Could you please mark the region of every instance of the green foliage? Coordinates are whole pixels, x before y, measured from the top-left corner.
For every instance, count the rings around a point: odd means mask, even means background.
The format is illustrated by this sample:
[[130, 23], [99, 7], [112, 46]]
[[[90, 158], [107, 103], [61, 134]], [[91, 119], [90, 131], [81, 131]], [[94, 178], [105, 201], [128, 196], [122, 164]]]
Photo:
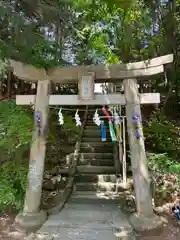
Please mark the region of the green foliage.
[[[132, 61], [146, 59], [152, 56], [162, 43], [161, 34], [157, 35], [152, 35], [153, 21], [149, 8], [141, 1], [99, 1], [91, 2], [91, 7], [89, 6], [91, 1], [84, 1], [83, 14], [79, 14], [78, 21], [82, 23], [77, 26], [78, 30], [78, 36], [77, 41], [79, 41], [83, 44], [80, 45], [82, 49], [78, 52], [77, 56], [85, 59], [84, 49], [86, 49], [86, 59], [88, 52], [88, 56], [94, 63], [101, 62], [112, 63]], [[76, 11], [82, 11], [82, 4], [76, 5]]]
[[[179, 127], [158, 111], [153, 114], [148, 122], [148, 126], [144, 127], [146, 139], [147, 150], [152, 153], [148, 153], [148, 159], [150, 174], [154, 187], [154, 194], [153, 194], [156, 199], [168, 199], [174, 191], [179, 190], [180, 192], [180, 167], [179, 158], [180, 150], [179, 146], [180, 142], [179, 137]], [[175, 178], [175, 182], [172, 182], [171, 178]]]
[[169, 120], [168, 119], [168, 118], [163, 115], [162, 115], [160, 111], [153, 113], [148, 123], [144, 128], [146, 139], [146, 144], [149, 151], [157, 153], [167, 153], [169, 157], [173, 158], [173, 159], [177, 160], [179, 159], [180, 151], [180, 140], [179, 135], [180, 127], [175, 123]]
[[31, 140], [32, 134], [33, 120], [32, 116], [26, 113], [26, 109], [25, 108], [20, 106], [16, 106], [16, 103], [13, 101], [1, 101], [0, 104], [0, 147], [1, 153], [4, 152], [9, 155], [16, 151], [17, 149], [22, 147], [23, 146], [28, 144]]
[[3, 77], [1, 78], [6, 77], [7, 71], [7, 63], [6, 63], [2, 60], [0, 58], [0, 77]]
[[24, 195], [27, 183], [27, 174], [28, 168], [22, 165], [18, 159], [12, 159], [3, 164], [0, 171], [0, 207], [1, 211], [6, 210], [10, 205], [10, 207], [14, 207], [19, 210], [22, 206], [24, 198]]
[[65, 113], [64, 118], [64, 123], [63, 128], [67, 130], [77, 131], [77, 128], [75, 124], [75, 120], [74, 122], [72, 116], [66, 115]]
[[180, 192], [180, 163], [172, 163], [169, 167], [169, 172], [176, 175], [177, 177], [177, 178], [179, 189]]
[[[175, 162], [170, 158], [169, 158], [167, 153], [158, 153], [160, 154], [154, 153], [148, 153], [148, 156], [149, 166], [151, 170], [151, 171], [163, 173], [170, 173], [172, 170], [172, 166], [174, 166]], [[180, 164], [179, 165], [180, 167]]]
[[67, 137], [67, 138], [69, 142], [73, 141], [75, 143], [77, 139], [79, 133], [79, 129], [76, 125], [74, 120], [73, 119], [71, 114], [71, 116], [69, 115], [65, 115], [64, 118], [64, 125], [62, 127], [63, 133], [64, 131], [64, 136]]
[[[97, 63], [101, 62], [112, 63], [132, 61], [148, 58], [158, 54], [165, 42], [163, 24], [159, 24], [159, 30], [158, 34], [153, 34], [153, 27], [155, 23], [159, 23], [160, 19], [164, 19], [164, 17], [157, 18], [157, 11], [162, 11], [161, 6], [155, 6], [150, 4], [146, 4], [146, 1], [118, 0], [98, 0], [94, 1], [90, 0], [58, 1], [44, 1], [40, 4], [35, 1], [20, 1], [16, 0], [16, 10], [13, 10], [11, 1], [6, 1], [7, 3], [0, 6], [1, 23], [0, 28], [2, 32], [0, 49], [2, 57], [15, 58], [24, 62], [32, 64], [39, 67], [51, 68], [58, 65], [63, 65], [62, 56], [67, 53], [68, 57], [78, 63], [84, 64], [87, 63]], [[48, 31], [53, 34], [53, 41], [47, 39], [47, 26], [49, 27]]]
[[0, 104], [0, 150], [1, 154], [0, 161], [0, 205], [1, 211], [9, 206], [16, 207], [18, 209], [22, 206], [22, 202], [24, 195], [26, 185], [27, 167], [26, 168], [27, 163], [22, 161], [21, 157], [23, 149], [23, 147], [28, 145], [31, 141], [33, 117], [25, 111], [27, 109], [20, 106], [16, 106], [15, 101], [1, 101]]
[[[48, 34], [47, 30], [44, 28], [46, 24], [41, 22], [39, 14], [39, 7], [35, 1], [34, 6], [29, 3], [26, 3], [22, 6], [21, 6], [22, 2], [16, 4], [16, 11], [14, 11], [10, 1], [9, 3], [0, 5], [0, 20], [1, 18], [0, 29], [1, 33], [0, 40], [0, 59], [9, 59], [11, 58], [29, 64], [31, 64], [39, 68], [44, 68], [48, 69], [60, 65], [64, 65], [67, 63], [62, 60], [60, 43], [56, 41], [49, 41], [49, 39], [45, 38], [45, 33]], [[35, 14], [39, 17], [36, 19], [35, 15], [31, 18], [28, 14]], [[20, 9], [18, 7], [23, 7], [24, 12]], [[43, 12], [44, 16], [47, 14]], [[59, 5], [58, 3], [55, 4]]]
[[180, 180], [180, 163], [179, 163], [168, 157], [169, 156], [165, 153], [162, 154], [148, 153], [149, 166], [151, 170], [151, 171], [158, 172], [162, 174], [175, 174], [177, 177], [179, 182]]
[[[76, 127], [75, 122], [72, 115], [68, 115], [67, 113], [63, 113], [64, 121], [64, 123], [61, 127], [60, 124], [57, 128], [58, 122], [58, 118], [57, 118], [59, 109], [51, 112], [51, 120], [49, 121], [57, 122], [57, 125], [51, 125], [50, 124], [50, 128], [49, 137], [50, 137], [48, 142], [54, 143], [60, 139], [62, 139], [65, 141], [70, 138], [75, 139], [77, 139], [76, 138], [78, 134], [78, 130], [80, 130]], [[54, 126], [55, 126], [56, 129], [54, 129]]]
[[174, 192], [180, 191], [180, 163], [177, 162], [170, 158], [167, 153], [157, 154], [159, 153], [148, 153], [148, 161], [151, 179], [153, 188], [152, 187], [153, 192], [153, 196], [155, 199], [156, 203], [161, 205], [163, 200], [166, 202], [170, 200]]

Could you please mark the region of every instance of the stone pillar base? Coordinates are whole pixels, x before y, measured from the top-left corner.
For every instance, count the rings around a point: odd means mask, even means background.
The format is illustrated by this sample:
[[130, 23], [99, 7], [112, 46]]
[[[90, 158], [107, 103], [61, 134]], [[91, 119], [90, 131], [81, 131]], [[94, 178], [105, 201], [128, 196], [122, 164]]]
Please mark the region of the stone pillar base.
[[133, 227], [136, 231], [142, 231], [154, 229], [160, 227], [163, 223], [167, 222], [164, 218], [160, 217], [153, 213], [154, 214], [149, 215], [149, 216], [136, 213], [133, 213], [130, 218], [130, 222]]
[[40, 229], [40, 228], [46, 220], [47, 218], [47, 213], [41, 210], [37, 213], [20, 213], [16, 216], [14, 225], [18, 230], [26, 232], [34, 232]]

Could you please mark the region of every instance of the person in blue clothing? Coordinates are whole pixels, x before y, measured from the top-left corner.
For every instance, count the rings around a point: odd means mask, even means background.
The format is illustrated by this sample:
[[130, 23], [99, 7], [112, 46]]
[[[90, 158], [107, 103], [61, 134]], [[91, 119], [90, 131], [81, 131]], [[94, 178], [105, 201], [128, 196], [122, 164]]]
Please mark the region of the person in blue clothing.
[[180, 221], [180, 206], [176, 206], [172, 208], [172, 210], [175, 214], [177, 220]]

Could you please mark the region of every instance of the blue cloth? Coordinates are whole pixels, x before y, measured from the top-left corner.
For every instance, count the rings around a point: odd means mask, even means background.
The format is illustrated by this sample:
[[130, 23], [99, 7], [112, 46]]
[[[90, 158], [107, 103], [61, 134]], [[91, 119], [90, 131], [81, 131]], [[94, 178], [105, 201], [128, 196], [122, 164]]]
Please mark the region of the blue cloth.
[[103, 122], [101, 122], [101, 139], [102, 141], [106, 141], [106, 128]]

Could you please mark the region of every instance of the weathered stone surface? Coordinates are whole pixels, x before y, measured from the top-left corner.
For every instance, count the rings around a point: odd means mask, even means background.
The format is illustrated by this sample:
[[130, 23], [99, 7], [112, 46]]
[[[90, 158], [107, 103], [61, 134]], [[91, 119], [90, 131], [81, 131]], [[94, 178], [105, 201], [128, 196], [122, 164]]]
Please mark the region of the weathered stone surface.
[[50, 164], [59, 164], [60, 162], [60, 156], [56, 157], [53, 156], [49, 157], [47, 163]]
[[16, 216], [15, 223], [16, 224], [14, 224], [17, 229], [21, 231], [30, 232], [37, 231], [43, 224], [46, 221], [47, 217], [47, 213], [43, 211], [39, 211], [41, 212], [28, 214], [20, 213]]
[[92, 201], [87, 201], [87, 199], [81, 198], [81, 194], [78, 198], [73, 195], [69, 201], [61, 212], [55, 215], [51, 215], [49, 218], [38, 232], [38, 234], [44, 235], [51, 237], [55, 240], [77, 240], [85, 239], [88, 240], [117, 240], [115, 239], [127, 240], [134, 239], [133, 229], [129, 223], [127, 218], [122, 212], [118, 206], [117, 201], [102, 199], [97, 198]]
[[57, 174], [59, 170], [60, 166], [55, 166], [52, 168], [50, 164], [49, 168], [47, 165], [47, 169], [49, 170], [45, 171], [49, 174], [54, 176], [57, 175]]
[[66, 185], [66, 181], [62, 179], [61, 180], [61, 181], [57, 183], [58, 190], [59, 189], [64, 189]]
[[52, 191], [56, 189], [56, 183], [55, 185], [51, 179], [48, 180], [45, 180], [43, 184], [43, 189], [50, 191]]
[[166, 221], [165, 219], [154, 214], [153, 214], [149, 216], [144, 216], [140, 214], [134, 213], [136, 214], [132, 214], [130, 218], [130, 222], [133, 227], [136, 231], [141, 231], [154, 229], [162, 225], [164, 221], [165, 223]]

